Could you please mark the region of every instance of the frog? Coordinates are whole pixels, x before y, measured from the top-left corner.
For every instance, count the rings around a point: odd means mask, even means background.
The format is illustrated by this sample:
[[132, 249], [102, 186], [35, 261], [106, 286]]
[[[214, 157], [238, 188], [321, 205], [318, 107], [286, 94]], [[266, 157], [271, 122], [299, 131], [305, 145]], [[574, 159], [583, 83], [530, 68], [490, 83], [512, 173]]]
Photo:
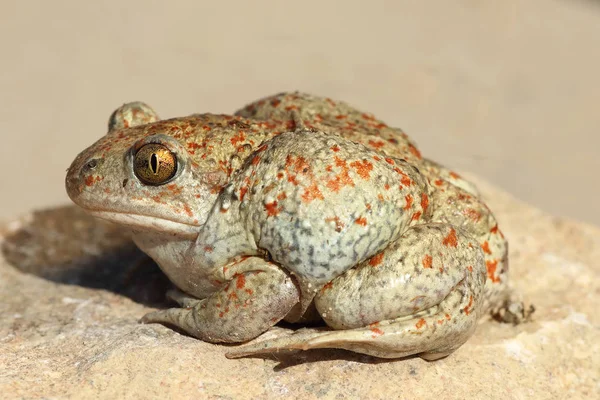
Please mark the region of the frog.
[[[514, 320], [525, 320], [524, 308], [514, 297], [508, 278], [508, 245], [497, 221], [474, 185], [452, 170], [424, 157], [406, 132], [344, 102], [302, 92], [284, 92], [253, 101], [232, 114], [200, 113], [164, 120], [144, 102], [125, 103], [110, 115], [107, 133], [77, 156], [66, 173], [66, 191], [73, 202], [91, 215], [121, 225], [141, 250], [153, 259], [176, 287], [166, 295], [179, 306], [147, 313], [140, 322], [168, 325], [205, 342], [236, 344], [228, 347], [226, 357], [233, 358], [282, 351], [335, 348], [380, 358], [416, 356], [433, 361], [453, 353], [473, 335], [480, 317], [504, 310]], [[281, 320], [302, 328], [289, 331], [276, 327]]]

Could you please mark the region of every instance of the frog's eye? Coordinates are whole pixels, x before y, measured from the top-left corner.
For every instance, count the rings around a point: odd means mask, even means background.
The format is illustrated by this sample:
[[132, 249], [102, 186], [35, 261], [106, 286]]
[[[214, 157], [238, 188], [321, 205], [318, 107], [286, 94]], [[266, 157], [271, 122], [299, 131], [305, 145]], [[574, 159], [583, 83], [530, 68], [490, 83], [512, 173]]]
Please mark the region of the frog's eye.
[[133, 167], [136, 176], [144, 183], [148, 185], [160, 185], [166, 183], [173, 178], [177, 171], [177, 160], [176, 155], [163, 145], [155, 143], [151, 143], [143, 146], [135, 153]]

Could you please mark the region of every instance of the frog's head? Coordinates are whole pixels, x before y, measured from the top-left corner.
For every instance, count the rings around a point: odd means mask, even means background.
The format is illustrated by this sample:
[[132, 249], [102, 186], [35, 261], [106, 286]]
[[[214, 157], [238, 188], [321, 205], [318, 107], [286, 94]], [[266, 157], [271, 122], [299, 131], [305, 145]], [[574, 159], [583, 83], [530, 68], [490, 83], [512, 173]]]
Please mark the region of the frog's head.
[[145, 104], [137, 102], [124, 105], [113, 113], [109, 122], [109, 132], [94, 144], [79, 154], [67, 171], [66, 188], [71, 199], [90, 214], [132, 228], [136, 231], [159, 233], [191, 238], [195, 236], [205, 221], [218, 193], [226, 178], [225, 174], [186, 150], [196, 138], [194, 134], [197, 124], [193, 117], [159, 121], [155, 112]]

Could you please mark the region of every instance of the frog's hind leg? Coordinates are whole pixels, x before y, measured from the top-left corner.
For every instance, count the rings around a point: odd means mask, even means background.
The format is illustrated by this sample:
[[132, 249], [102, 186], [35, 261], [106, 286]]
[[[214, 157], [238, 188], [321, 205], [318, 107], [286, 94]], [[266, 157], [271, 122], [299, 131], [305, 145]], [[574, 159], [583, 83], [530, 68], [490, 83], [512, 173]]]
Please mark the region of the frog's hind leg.
[[411, 228], [395, 243], [382, 252], [335, 279], [324, 287], [315, 299], [315, 303], [323, 318], [333, 330], [303, 329], [290, 334], [279, 334], [275, 337], [264, 338], [260, 337], [229, 352], [227, 357], [237, 357], [286, 349], [340, 348], [384, 358], [397, 358], [417, 354], [428, 360], [440, 358], [447, 355], [462, 345], [474, 333], [482, 302], [482, 294], [485, 281], [485, 266], [481, 249], [470, 236], [447, 224], [429, 224]]

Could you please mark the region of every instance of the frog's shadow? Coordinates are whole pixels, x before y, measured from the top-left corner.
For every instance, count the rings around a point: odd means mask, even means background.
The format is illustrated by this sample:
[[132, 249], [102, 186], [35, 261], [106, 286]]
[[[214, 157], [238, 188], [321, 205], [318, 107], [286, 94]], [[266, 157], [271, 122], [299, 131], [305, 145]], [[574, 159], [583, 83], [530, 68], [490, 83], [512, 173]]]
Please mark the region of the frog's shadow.
[[373, 365], [405, 361], [405, 360], [418, 358], [418, 356], [410, 356], [399, 358], [379, 358], [372, 356], [364, 355], [345, 350], [335, 349], [315, 349], [304, 351], [294, 351], [251, 356], [245, 358], [259, 358], [265, 360], [274, 361], [278, 363], [273, 367], [273, 371], [278, 372], [300, 365], [307, 364], [315, 364], [321, 362], [341, 361]]
[[165, 293], [171, 286], [170, 282], [155, 263], [137, 248], [121, 229], [114, 225], [95, 219], [74, 206], [65, 206], [33, 212], [29, 217], [23, 219], [17, 227], [9, 230], [1, 244], [2, 255], [9, 264], [20, 271], [38, 276], [53, 282], [107, 290], [125, 296], [138, 303], [155, 307], [165, 307], [168, 303], [165, 298]]

